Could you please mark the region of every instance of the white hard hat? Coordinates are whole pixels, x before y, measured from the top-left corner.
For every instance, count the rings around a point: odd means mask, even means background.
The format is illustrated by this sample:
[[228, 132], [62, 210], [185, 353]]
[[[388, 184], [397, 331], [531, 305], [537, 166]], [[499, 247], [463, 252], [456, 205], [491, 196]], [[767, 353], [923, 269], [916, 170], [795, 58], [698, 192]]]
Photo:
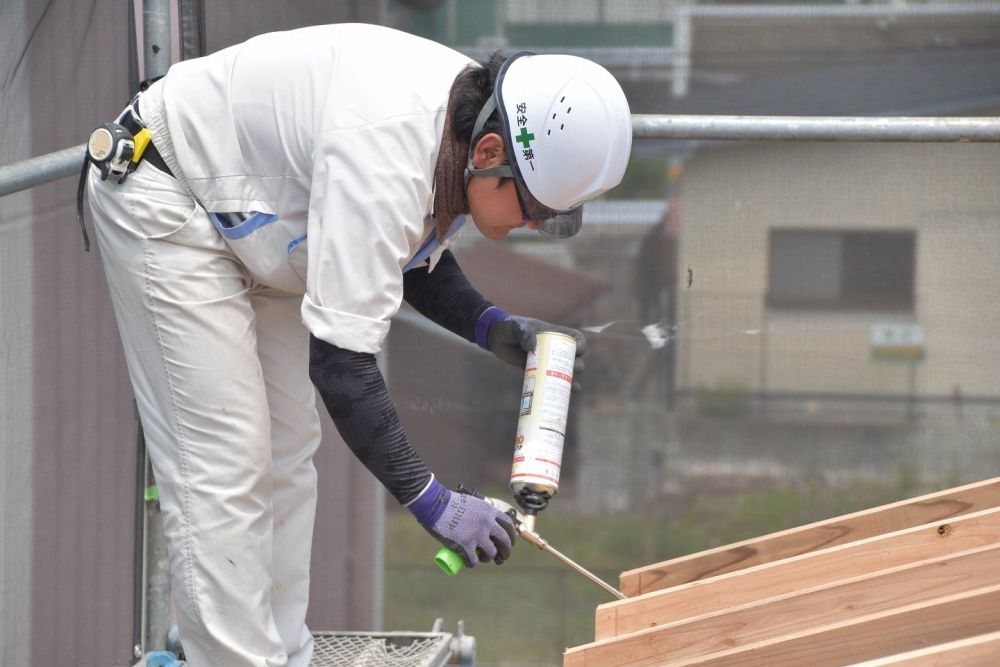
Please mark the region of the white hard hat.
[[539, 230], [547, 236], [568, 237], [578, 232], [582, 221], [582, 205], [620, 183], [630, 154], [632, 135], [630, 109], [620, 85], [608, 71], [594, 62], [574, 56], [519, 53], [507, 59], [498, 72], [492, 97], [481, 111], [472, 134], [474, 140], [495, 108], [499, 111], [509, 165], [477, 170], [472, 162], [474, 145], [470, 144], [466, 181], [471, 176], [513, 176], [523, 212], [540, 224]]

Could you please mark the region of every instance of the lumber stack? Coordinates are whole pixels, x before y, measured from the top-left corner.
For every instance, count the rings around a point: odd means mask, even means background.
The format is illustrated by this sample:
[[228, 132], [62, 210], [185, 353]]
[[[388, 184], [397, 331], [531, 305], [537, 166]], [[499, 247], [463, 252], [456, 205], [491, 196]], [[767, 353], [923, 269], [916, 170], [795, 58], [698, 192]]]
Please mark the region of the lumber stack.
[[619, 587], [630, 598], [597, 607], [594, 642], [567, 650], [563, 667], [598, 667], [662, 665], [712, 667], [798, 665], [817, 667], [828, 665], [953, 665], [957, 666], [1000, 665], [1000, 477], [844, 516], [624, 572]]

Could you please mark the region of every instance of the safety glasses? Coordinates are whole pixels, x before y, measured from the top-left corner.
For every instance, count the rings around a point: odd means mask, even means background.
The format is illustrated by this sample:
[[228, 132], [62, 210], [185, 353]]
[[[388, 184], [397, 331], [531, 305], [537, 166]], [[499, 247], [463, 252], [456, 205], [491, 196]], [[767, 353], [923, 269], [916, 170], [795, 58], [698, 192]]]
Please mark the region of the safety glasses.
[[513, 181], [522, 215], [522, 219], [537, 223], [539, 232], [543, 235], [552, 238], [567, 238], [577, 234], [582, 224], [582, 207], [567, 211], [559, 211], [543, 205], [534, 198], [524, 185], [516, 171], [516, 167], [509, 164], [505, 164], [483, 169], [471, 168], [467, 170], [472, 175], [483, 177], [493, 176], [503, 178], [509, 178]]
[[545, 236], [553, 238], [567, 238], [577, 233], [582, 225], [582, 207], [567, 211], [559, 211], [543, 205], [534, 198], [523, 184], [519, 177], [512, 175], [522, 213], [523, 219], [538, 223], [538, 231]]

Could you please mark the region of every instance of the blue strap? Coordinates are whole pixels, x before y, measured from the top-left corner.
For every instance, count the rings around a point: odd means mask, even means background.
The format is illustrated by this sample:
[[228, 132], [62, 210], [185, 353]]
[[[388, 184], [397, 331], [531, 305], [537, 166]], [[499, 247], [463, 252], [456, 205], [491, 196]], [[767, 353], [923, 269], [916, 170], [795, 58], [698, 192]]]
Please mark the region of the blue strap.
[[[403, 268], [404, 273], [423, 264], [434, 252], [442, 244], [437, 240], [436, 229], [432, 229], [423, 243], [416, 253]], [[460, 214], [453, 219], [445, 236], [444, 240], [446, 240], [455, 234], [462, 226], [465, 222], [466, 215]]]
[[232, 241], [246, 237], [265, 225], [270, 224], [278, 220], [278, 216], [274, 214], [255, 212], [247, 214], [239, 213], [218, 213], [210, 212], [209, 216], [221, 234]]

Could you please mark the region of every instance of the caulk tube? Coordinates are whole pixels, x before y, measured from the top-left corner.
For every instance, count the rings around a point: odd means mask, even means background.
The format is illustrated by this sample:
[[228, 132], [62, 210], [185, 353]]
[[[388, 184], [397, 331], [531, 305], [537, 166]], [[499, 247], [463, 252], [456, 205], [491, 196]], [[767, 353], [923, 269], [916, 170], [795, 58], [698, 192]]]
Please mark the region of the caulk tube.
[[545, 507], [558, 490], [577, 343], [570, 335], [553, 332], [537, 332], [536, 337], [537, 343], [535, 349], [528, 353], [521, 398], [510, 484], [515, 499], [526, 515], [529, 530], [533, 528], [534, 516]]

